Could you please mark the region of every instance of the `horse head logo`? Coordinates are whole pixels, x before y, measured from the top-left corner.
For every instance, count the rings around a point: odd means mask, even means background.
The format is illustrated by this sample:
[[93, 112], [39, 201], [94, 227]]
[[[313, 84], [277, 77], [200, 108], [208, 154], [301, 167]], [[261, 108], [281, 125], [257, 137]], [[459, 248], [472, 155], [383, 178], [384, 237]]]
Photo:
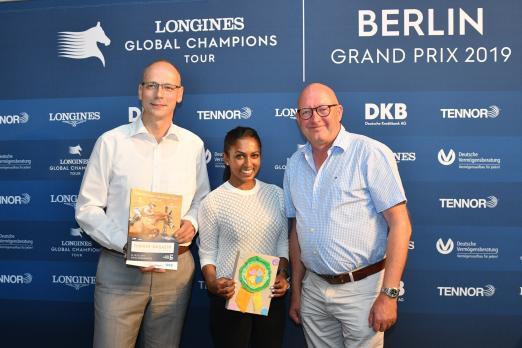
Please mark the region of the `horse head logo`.
[[82, 32], [58, 32], [58, 56], [73, 59], [83, 59], [91, 57], [95, 57], [99, 59], [105, 68], [105, 59], [97, 44], [99, 42], [106, 46], [110, 45], [111, 41], [106, 35], [99, 21], [97, 25]]

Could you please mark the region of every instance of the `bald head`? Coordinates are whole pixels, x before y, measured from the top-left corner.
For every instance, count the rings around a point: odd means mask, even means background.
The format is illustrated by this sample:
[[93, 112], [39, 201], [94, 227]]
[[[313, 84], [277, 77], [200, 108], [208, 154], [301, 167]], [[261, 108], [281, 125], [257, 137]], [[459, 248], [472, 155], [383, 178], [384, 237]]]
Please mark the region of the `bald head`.
[[175, 71], [175, 74], [177, 74], [179, 82], [178, 84], [181, 85], [181, 75], [179, 69], [173, 64], [167, 60], [161, 59], [162, 60], [157, 60], [151, 63], [144, 68], [142, 76], [142, 81], [146, 81], [146, 77], [147, 73], [152, 67], [157, 66], [161, 66], [165, 68], [167, 68], [167, 67], [171, 70]]
[[[298, 108], [309, 107], [316, 107], [319, 105], [339, 104], [335, 92], [329, 86], [319, 83], [311, 83], [304, 88], [301, 92], [298, 99]], [[309, 103], [317, 99], [325, 101], [315, 105], [309, 105]]]

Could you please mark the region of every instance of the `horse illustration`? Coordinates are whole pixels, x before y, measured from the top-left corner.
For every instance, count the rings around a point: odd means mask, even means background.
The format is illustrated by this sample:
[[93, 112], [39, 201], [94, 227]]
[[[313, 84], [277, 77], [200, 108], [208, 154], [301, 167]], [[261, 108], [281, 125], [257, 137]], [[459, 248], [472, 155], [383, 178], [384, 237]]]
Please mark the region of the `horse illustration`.
[[110, 45], [110, 40], [106, 35], [98, 21], [97, 25], [82, 32], [58, 32], [58, 49], [59, 57], [62, 57], [76, 59], [83, 59], [91, 57], [97, 57], [102, 63], [105, 68], [105, 59], [97, 44], [99, 42], [106, 46]]
[[81, 146], [79, 144], [75, 146], [69, 146], [69, 154], [73, 155], [77, 155], [81, 156], [81, 152], [82, 150]]

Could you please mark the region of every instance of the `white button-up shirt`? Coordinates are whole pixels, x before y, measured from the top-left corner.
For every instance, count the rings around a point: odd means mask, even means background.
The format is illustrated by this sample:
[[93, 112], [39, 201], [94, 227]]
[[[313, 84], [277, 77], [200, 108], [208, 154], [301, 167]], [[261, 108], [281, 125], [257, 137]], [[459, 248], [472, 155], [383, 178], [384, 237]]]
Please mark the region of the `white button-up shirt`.
[[328, 153], [328, 157], [317, 172], [315, 166], [310, 143], [295, 152], [288, 161], [284, 181], [285, 205], [287, 217], [296, 218], [298, 238], [301, 251], [301, 258], [306, 268], [318, 274], [341, 274], [379, 261], [385, 256], [388, 226], [381, 212], [406, 200], [401, 181], [393, 154], [384, 144], [364, 136], [347, 132], [343, 126]]
[[127, 241], [130, 198], [130, 188], [136, 188], [156, 192], [182, 195], [182, 218], [190, 221], [196, 229], [198, 208], [202, 199], [209, 191], [209, 186], [203, 142], [199, 137], [187, 130], [172, 124], [160, 143], [146, 130], [140, 116], [135, 122], [112, 129], [99, 137], [94, 147], [82, 181], [76, 207], [76, 219], [81, 228], [97, 242], [104, 247], [118, 251], [122, 250]]

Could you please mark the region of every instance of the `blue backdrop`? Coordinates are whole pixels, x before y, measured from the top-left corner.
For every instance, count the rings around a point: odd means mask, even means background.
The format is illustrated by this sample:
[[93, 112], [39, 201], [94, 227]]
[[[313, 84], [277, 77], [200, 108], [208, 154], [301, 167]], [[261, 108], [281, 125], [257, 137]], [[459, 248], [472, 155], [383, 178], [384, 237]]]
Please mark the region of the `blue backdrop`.
[[[140, 110], [136, 95], [143, 67], [155, 59], [167, 58], [180, 67], [185, 88], [185, 99], [176, 111], [175, 122], [202, 136], [207, 149], [207, 161], [212, 187], [219, 185], [222, 173], [222, 140], [226, 131], [240, 124], [257, 128], [264, 144], [262, 180], [281, 185], [287, 158], [304, 142], [295, 123], [296, 99], [301, 87], [316, 80], [334, 87], [344, 108], [343, 124], [349, 131], [367, 135], [384, 142], [394, 151], [408, 197], [413, 230], [408, 263], [401, 285], [398, 323], [385, 335], [388, 347], [522, 347], [522, 216], [518, 210], [522, 194], [522, 46], [521, 3], [513, 0], [483, 1], [460, 0], [388, 1], [305, 0], [256, 2], [231, 0], [127, 1], [118, 0], [64, 1], [43, 0], [0, 4], [0, 283], [0, 323], [3, 346], [91, 347], [93, 318], [92, 302], [98, 247], [74, 221], [74, 207], [81, 179], [96, 137], [103, 132], [138, 117]], [[182, 341], [184, 347], [211, 346], [207, 325], [207, 297], [201, 273], [197, 272]], [[305, 346], [301, 330], [288, 321], [285, 347]]]

